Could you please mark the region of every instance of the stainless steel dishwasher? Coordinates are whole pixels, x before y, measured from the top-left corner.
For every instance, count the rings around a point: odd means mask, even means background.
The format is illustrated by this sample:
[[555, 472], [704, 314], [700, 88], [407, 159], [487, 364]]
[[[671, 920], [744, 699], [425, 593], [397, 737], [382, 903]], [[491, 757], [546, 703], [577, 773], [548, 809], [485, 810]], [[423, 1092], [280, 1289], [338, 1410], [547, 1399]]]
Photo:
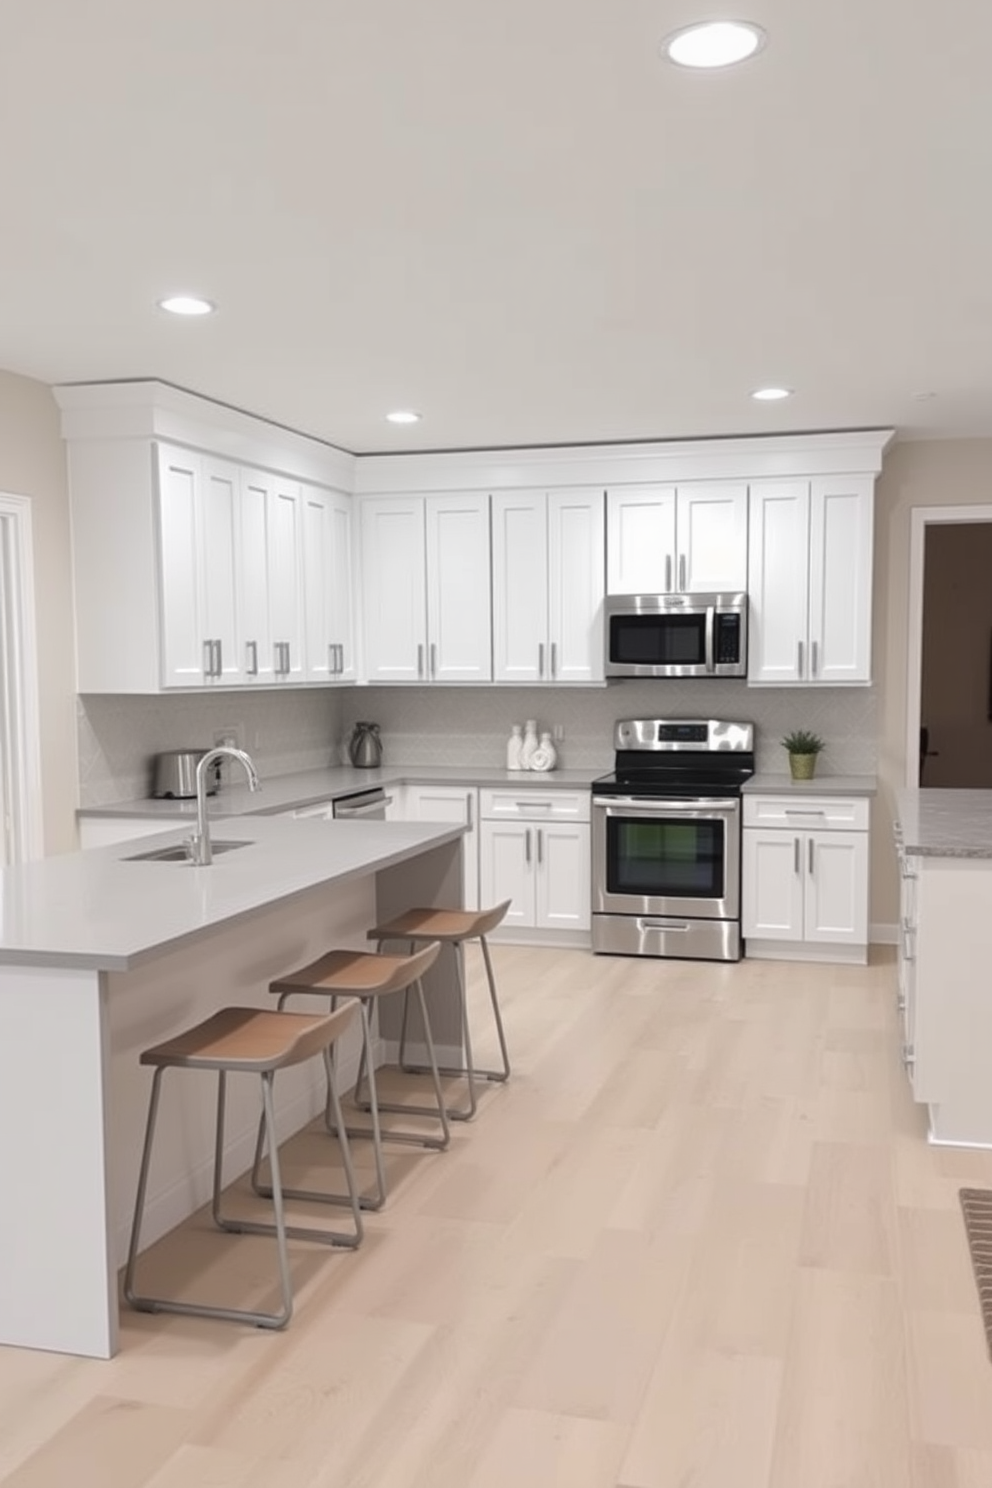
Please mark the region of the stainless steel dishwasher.
[[387, 808], [393, 799], [380, 787], [372, 787], [335, 799], [332, 804], [332, 815], [334, 819], [345, 819], [386, 820]]

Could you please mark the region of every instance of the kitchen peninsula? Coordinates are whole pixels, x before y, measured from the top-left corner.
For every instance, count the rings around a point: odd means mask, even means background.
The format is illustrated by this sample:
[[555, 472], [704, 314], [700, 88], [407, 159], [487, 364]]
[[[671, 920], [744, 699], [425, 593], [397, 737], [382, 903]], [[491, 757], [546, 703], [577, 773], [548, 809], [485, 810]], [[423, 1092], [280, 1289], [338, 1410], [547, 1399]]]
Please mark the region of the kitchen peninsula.
[[900, 871], [899, 1005], [903, 1022], [903, 1060], [917, 1101], [928, 1105], [930, 1141], [955, 1145], [992, 1147], [992, 1053], [992, 1001], [989, 970], [992, 965], [992, 790], [924, 789], [900, 792], [895, 832]]
[[[0, 875], [0, 1114], [7, 1202], [0, 1232], [0, 1343], [108, 1358], [117, 1350], [118, 1272], [129, 1235], [149, 1076], [137, 1063], [140, 1050], [226, 1004], [271, 1005], [266, 988], [274, 977], [338, 944], [366, 948], [365, 931], [374, 921], [417, 903], [460, 904], [463, 828], [423, 823], [294, 821], [257, 817], [227, 820], [214, 837], [232, 845], [209, 866], [132, 858], [134, 853], [181, 842], [181, 831], [6, 868]], [[150, 1243], [209, 1197], [214, 1092], [212, 1080], [189, 1081], [182, 1102], [163, 1100], [161, 1158], [153, 1171], [145, 1239]], [[322, 1109], [320, 1069], [287, 1070], [276, 1091], [282, 1138]], [[257, 1119], [257, 1091], [236, 1080], [231, 1091], [227, 1178], [249, 1166]], [[428, 984], [439, 1045], [451, 1047], [459, 1038], [456, 1001], [441, 961]]]

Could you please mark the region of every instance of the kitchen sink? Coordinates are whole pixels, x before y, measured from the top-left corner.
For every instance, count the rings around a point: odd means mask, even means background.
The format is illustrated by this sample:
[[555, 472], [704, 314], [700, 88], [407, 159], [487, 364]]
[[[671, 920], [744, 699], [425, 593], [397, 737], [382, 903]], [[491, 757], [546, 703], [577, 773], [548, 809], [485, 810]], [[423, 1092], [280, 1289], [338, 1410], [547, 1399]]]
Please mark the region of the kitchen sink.
[[[127, 856], [122, 861], [171, 862], [189, 862], [190, 858], [183, 843]], [[249, 841], [234, 841], [216, 840], [211, 842], [211, 853], [215, 855], [252, 845]]]

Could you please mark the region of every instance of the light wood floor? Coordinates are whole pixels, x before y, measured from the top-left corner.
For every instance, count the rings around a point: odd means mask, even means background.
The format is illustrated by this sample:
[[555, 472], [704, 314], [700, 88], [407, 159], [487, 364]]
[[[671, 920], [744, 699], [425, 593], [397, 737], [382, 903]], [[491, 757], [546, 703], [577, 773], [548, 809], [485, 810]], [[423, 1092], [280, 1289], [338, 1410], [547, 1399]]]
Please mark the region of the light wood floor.
[[[475, 1123], [459, 1126], [447, 1154], [404, 1151], [391, 1164], [393, 1195], [356, 1255], [293, 1246], [297, 1312], [285, 1333], [124, 1312], [122, 1353], [109, 1364], [0, 1349], [0, 1482], [7, 1488], [598, 1488], [985, 1488], [992, 1484], [992, 1380], [956, 1195], [961, 1184], [992, 1185], [992, 1154], [930, 1148], [897, 1059], [893, 964], [884, 954], [867, 970], [749, 962], [727, 967], [499, 947], [495, 954], [516, 1071], [509, 1087], [489, 1089]], [[239, 1303], [265, 1293], [272, 1276], [270, 1241], [218, 1236], [200, 1215], [148, 1252], [146, 1278]], [[335, 1144], [314, 1132], [289, 1145], [301, 1163], [318, 1162]]]

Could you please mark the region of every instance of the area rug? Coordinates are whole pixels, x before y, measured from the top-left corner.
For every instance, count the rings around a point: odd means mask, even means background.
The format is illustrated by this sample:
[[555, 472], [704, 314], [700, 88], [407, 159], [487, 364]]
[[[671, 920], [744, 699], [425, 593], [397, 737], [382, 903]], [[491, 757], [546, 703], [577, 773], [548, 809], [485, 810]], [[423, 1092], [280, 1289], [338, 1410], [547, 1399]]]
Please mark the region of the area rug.
[[960, 1198], [990, 1356], [992, 1359], [992, 1190], [978, 1189], [961, 1189]]

